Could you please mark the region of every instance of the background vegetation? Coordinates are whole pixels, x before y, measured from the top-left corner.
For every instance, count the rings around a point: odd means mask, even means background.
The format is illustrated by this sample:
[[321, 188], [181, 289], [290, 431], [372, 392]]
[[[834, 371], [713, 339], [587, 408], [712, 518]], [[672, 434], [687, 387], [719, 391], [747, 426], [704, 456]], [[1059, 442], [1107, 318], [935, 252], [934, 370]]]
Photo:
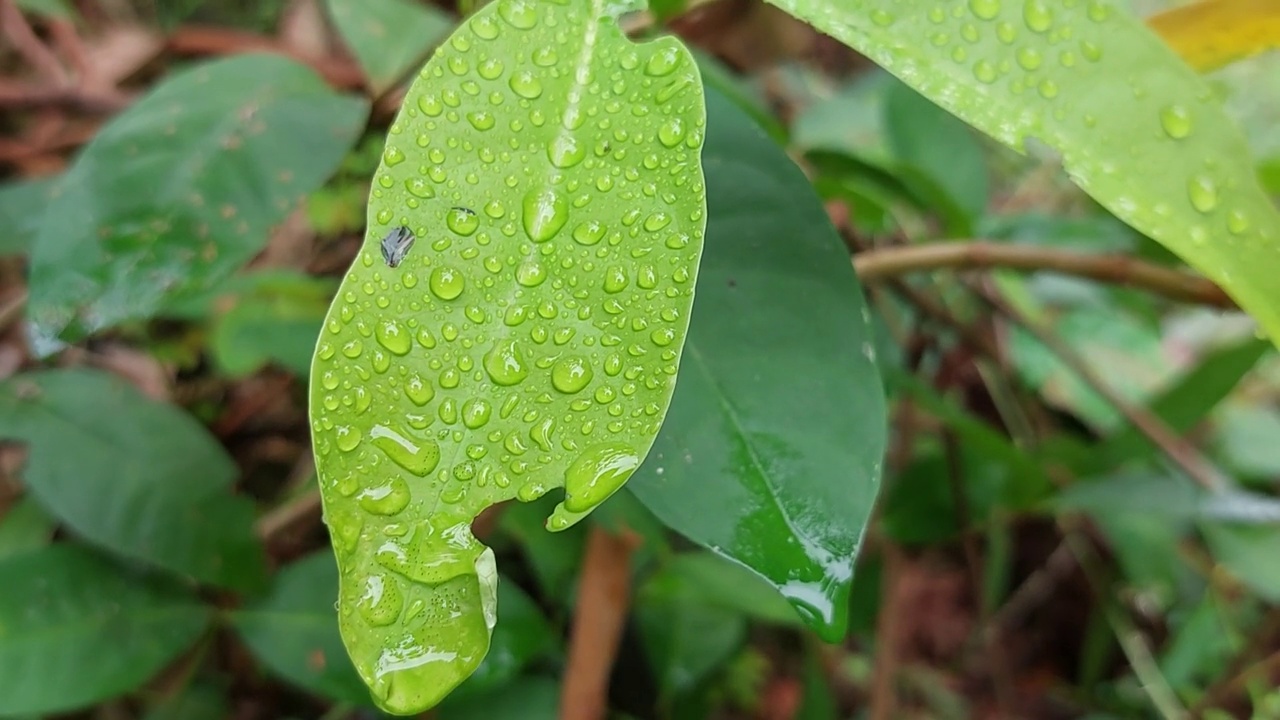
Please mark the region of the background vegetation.
[[[708, 249], [694, 318], [774, 311], [818, 339], [835, 326], [840, 343], [778, 346], [716, 376], [794, 423], [793, 434], [875, 444], [886, 414], [819, 400], [884, 384], [890, 437], [880, 487], [834, 450], [803, 483], [751, 492], [776, 495], [772, 529], [743, 539], [744, 504], [707, 473], [673, 496], [643, 472], [580, 525], [555, 535], [542, 528], [557, 498], [495, 506], [476, 521], [475, 533], [498, 553], [500, 619], [485, 664], [430, 716], [446, 718], [630, 717], [645, 718], [1280, 717], [1280, 571], [1280, 409], [1276, 350], [1218, 285], [1180, 265], [1158, 217], [1142, 235], [1076, 188], [1061, 167], [1125, 152], [1134, 139], [1080, 131], [1095, 150], [1009, 152], [850, 50], [762, 2], [718, 0], [691, 7], [667, 0], [625, 21], [633, 38], [674, 32], [693, 48], [707, 88]], [[377, 718], [337, 635], [337, 571], [321, 515], [307, 421], [307, 374], [326, 311], [362, 240], [369, 187], [409, 77], [471, 7], [391, 0], [165, 2], [0, 0], [0, 124], [0, 439], [0, 595], [0, 718]], [[1179, 13], [1155, 0], [1114, 7], [1144, 18], [1197, 70], [1247, 140], [1251, 168], [1226, 164], [1222, 177], [1258, 177], [1271, 202], [1280, 192], [1280, 55], [1251, 53], [1274, 43], [1280, 22], [1270, 2], [1217, 2], [1231, 13]], [[818, 565], [820, 552], [751, 556], [829, 530], [858, 546], [856, 569], [803, 617], [778, 592], [789, 572]], [[1265, 291], [1275, 273], [1267, 252], [1189, 243], [1179, 251], [1210, 277]], [[1121, 215], [1130, 193], [1142, 212], [1169, 196], [1155, 171], [1104, 198]], [[1154, 168], [1182, 163], [1180, 113], [1171, 113]], [[783, 272], [800, 258], [814, 285], [797, 292]], [[862, 282], [872, 334], [861, 338], [862, 297], [847, 258]], [[1118, 119], [1144, 96], [1106, 99]], [[683, 435], [669, 429], [657, 451], [678, 453]], [[1245, 189], [1221, 183], [1222, 198], [1253, 202]], [[710, 251], [717, 236], [751, 251]], [[836, 499], [814, 511], [811, 487]], [[724, 294], [743, 277], [744, 301]], [[679, 395], [668, 424], [681, 427]]]

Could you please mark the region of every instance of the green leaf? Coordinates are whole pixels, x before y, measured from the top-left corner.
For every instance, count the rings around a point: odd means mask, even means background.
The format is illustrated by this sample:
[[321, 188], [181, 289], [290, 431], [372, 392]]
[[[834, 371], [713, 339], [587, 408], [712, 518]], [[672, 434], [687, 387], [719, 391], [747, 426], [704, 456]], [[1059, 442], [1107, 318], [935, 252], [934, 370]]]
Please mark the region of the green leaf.
[[885, 128], [889, 145], [899, 162], [924, 175], [941, 190], [949, 204], [955, 204], [957, 212], [950, 231], [955, 234], [972, 233], [972, 222], [983, 214], [987, 206], [989, 186], [983, 150], [968, 127], [904, 84], [895, 82], [888, 84], [884, 98]]
[[662, 432], [632, 491], [663, 521], [686, 537], [750, 568], [771, 582], [825, 638], [837, 639], [844, 634], [853, 561], [877, 491], [886, 430], [884, 399], [874, 355], [868, 314], [842, 242], [799, 168], [723, 96], [708, 92], [710, 126], [704, 159], [711, 212], [698, 289], [698, 302], [675, 400]]
[[667, 699], [691, 689], [722, 664], [745, 642], [747, 630], [746, 618], [741, 614], [726, 608], [706, 604], [696, 591], [687, 587], [683, 578], [660, 574], [651, 578], [640, 590], [637, 596], [636, 618], [653, 672], [657, 676], [662, 696]]
[[239, 589], [255, 588], [265, 575], [262, 549], [252, 529], [253, 504], [228, 492], [237, 470], [218, 442], [192, 417], [171, 405], [150, 401], [120, 379], [98, 371], [68, 369], [21, 374], [0, 385], [0, 437], [26, 443], [30, 452], [22, 476], [29, 490], [42, 506], [77, 533], [109, 550], [211, 583]]
[[169, 76], [141, 100], [110, 121], [82, 151], [41, 220], [31, 259], [29, 317], [33, 348], [41, 357], [119, 322], [149, 318], [174, 302], [211, 288], [262, 249], [272, 226], [284, 219], [299, 200], [319, 186], [335, 168], [360, 131], [367, 110], [364, 101], [332, 93], [310, 69], [277, 55], [246, 54], [208, 63]]
[[1220, 522], [1201, 522], [1199, 528], [1215, 560], [1246, 587], [1268, 602], [1273, 603], [1280, 602], [1280, 566], [1274, 561], [1280, 552], [1280, 527], [1272, 526], [1246, 525]]
[[730, 609], [754, 619], [780, 625], [797, 625], [798, 618], [787, 602], [767, 583], [754, 573], [740, 565], [715, 554], [704, 552], [689, 552], [680, 554], [671, 559], [651, 582], [664, 578], [669, 582], [680, 584], [683, 592], [702, 603]]
[[[535, 660], [548, 654], [556, 645], [557, 639], [538, 606], [516, 583], [504, 576], [498, 583], [499, 622], [494, 629], [488, 653], [472, 675], [460, 685], [450, 699], [459, 699], [475, 695], [486, 696], [502, 692], [501, 688], [514, 680], [523, 669]], [[451, 715], [445, 710], [445, 717]]]
[[372, 189], [365, 245], [344, 279], [319, 341], [312, 373], [312, 434], [327, 519], [341, 570], [340, 600], [343, 641], [382, 709], [412, 714], [435, 704], [474, 670], [484, 656], [494, 620], [493, 555], [471, 536], [470, 521], [490, 504], [514, 498], [529, 502], [562, 485], [567, 492], [547, 523], [551, 530], [567, 529], [619, 488], [649, 450], [671, 397], [689, 315], [706, 214], [699, 156], [705, 122], [700, 80], [693, 59], [674, 37], [634, 46], [624, 37], [601, 0], [567, 0], [563, 4], [502, 0], [478, 11], [443, 44], [412, 86], [391, 131]]
[[455, 701], [451, 698], [447, 705], [447, 715], [443, 706], [440, 717], [444, 720], [556, 720], [560, 715], [560, 691], [558, 682], [544, 678], [522, 678], [493, 693], [465, 697]]
[[274, 673], [299, 686], [329, 698], [358, 705], [368, 705], [369, 695], [342, 646], [333, 600], [338, 584], [337, 568], [330, 552], [317, 552], [288, 565], [276, 577], [269, 593], [260, 601], [231, 615], [233, 624], [256, 658]]
[[57, 190], [61, 176], [51, 176], [0, 185], [0, 256], [28, 254], [40, 227], [44, 211]]
[[331, 282], [292, 271], [254, 273], [254, 284], [235, 298], [232, 307], [220, 316], [214, 325], [210, 346], [220, 366], [228, 373], [234, 375], [250, 374], [272, 360], [304, 377], [309, 371], [316, 338], [321, 329], [333, 289]]
[[189, 595], [157, 579], [123, 571], [87, 550], [70, 544], [59, 544], [0, 561], [0, 618], [0, 716], [63, 712], [80, 708], [138, 687], [191, 645], [209, 624], [210, 611]]
[[941, 4], [932, 0], [769, 0], [777, 6], [861, 52], [935, 102], [1014, 149], [1024, 152], [1028, 139], [1056, 148], [1073, 181], [1124, 221], [1158, 241], [1225, 288], [1273, 339], [1280, 338], [1280, 293], [1274, 281], [1280, 237], [1280, 216], [1260, 189], [1242, 136], [1223, 111], [1207, 84], [1137, 19], [1102, 0], [1066, 3], [1043, 0], [974, 0]]
[[0, 516], [0, 559], [2, 559], [46, 546], [52, 538], [55, 528], [55, 523], [33, 499], [27, 497], [12, 506]]
[[340, 34], [363, 68], [370, 88], [375, 96], [379, 96], [407, 74], [411, 66], [417, 66], [432, 46], [447, 35], [455, 21], [434, 6], [407, 0], [327, 0], [326, 5]]

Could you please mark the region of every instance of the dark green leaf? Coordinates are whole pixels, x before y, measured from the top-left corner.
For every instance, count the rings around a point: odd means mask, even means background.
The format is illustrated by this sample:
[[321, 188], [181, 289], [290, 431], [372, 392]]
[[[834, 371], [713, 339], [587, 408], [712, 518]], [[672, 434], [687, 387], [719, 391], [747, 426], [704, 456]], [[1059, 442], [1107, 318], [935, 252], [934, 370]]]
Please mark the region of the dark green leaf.
[[0, 715], [51, 713], [76, 709], [135, 689], [191, 645], [209, 624], [210, 612], [189, 595], [161, 581], [119, 569], [88, 550], [68, 544], [59, 544], [0, 561], [0, 632]]
[[747, 627], [746, 618], [738, 612], [706, 603], [697, 591], [687, 587], [682, 578], [658, 574], [642, 587], [637, 597], [636, 615], [645, 650], [664, 697], [669, 698], [691, 689], [729, 658], [745, 642]]
[[337, 568], [331, 553], [325, 551], [315, 553], [288, 566], [279, 573], [268, 595], [259, 602], [233, 614], [233, 624], [256, 657], [273, 672], [295, 684], [329, 698], [358, 705], [371, 705], [368, 690], [357, 674], [341, 642], [334, 605], [338, 584]]
[[504, 577], [498, 583], [499, 622], [494, 629], [488, 653], [476, 670], [452, 695], [459, 698], [503, 692], [502, 686], [512, 682], [529, 663], [545, 655], [556, 646], [557, 639], [538, 606], [514, 581]]
[[899, 162], [922, 173], [940, 188], [963, 215], [963, 224], [959, 218], [948, 231], [961, 236], [972, 232], [972, 223], [986, 211], [989, 187], [983, 151], [971, 129], [964, 123], [902, 83], [888, 83], [885, 96], [885, 128], [890, 147]]
[[15, 555], [46, 546], [52, 538], [56, 524], [32, 498], [27, 497], [12, 506], [0, 516], [0, 560]]
[[68, 369], [18, 375], [0, 386], [0, 437], [25, 442], [30, 452], [22, 476], [32, 494], [48, 511], [79, 534], [104, 547], [210, 583], [243, 589], [257, 587], [264, 575], [262, 550], [252, 528], [253, 504], [228, 492], [237, 470], [218, 442], [192, 417], [170, 405], [151, 401], [116, 377], [96, 371]]
[[492, 693], [461, 698], [456, 701], [449, 699], [440, 707], [439, 720], [557, 720], [560, 716], [560, 685], [554, 680], [530, 677], [520, 679]]
[[262, 249], [271, 228], [334, 170], [360, 130], [367, 110], [364, 101], [335, 94], [309, 68], [277, 55], [246, 54], [208, 63], [169, 76], [141, 100], [110, 121], [80, 154], [42, 218], [31, 261], [29, 318], [33, 349], [41, 356], [123, 321], [149, 318], [171, 303], [214, 286]]
[[773, 583], [824, 637], [835, 640], [844, 634], [853, 561], [877, 490], [885, 438], [885, 408], [866, 309], [842, 243], [800, 170], [765, 135], [718, 93], [708, 92], [709, 133], [704, 155], [710, 217], [693, 321], [677, 393], [661, 434], [632, 489], [660, 519], [689, 538], [752, 569]]
[[431, 48], [447, 35], [455, 21], [433, 5], [408, 0], [326, 0], [326, 5], [339, 32], [362, 66], [369, 86], [375, 96], [382, 94], [421, 62]]
[[216, 320], [210, 346], [223, 369], [230, 375], [250, 374], [271, 360], [302, 376], [309, 374], [312, 355], [334, 288], [331, 282], [294, 272], [284, 271], [271, 273], [256, 273], [254, 286], [234, 299], [234, 305]]
[[27, 255], [39, 232], [45, 208], [51, 202], [61, 176], [45, 177], [0, 185], [0, 255]]
[[1220, 522], [1201, 522], [1199, 528], [1215, 560], [1246, 587], [1270, 603], [1280, 602], [1280, 564], [1275, 561], [1280, 555], [1280, 525], [1248, 525]]

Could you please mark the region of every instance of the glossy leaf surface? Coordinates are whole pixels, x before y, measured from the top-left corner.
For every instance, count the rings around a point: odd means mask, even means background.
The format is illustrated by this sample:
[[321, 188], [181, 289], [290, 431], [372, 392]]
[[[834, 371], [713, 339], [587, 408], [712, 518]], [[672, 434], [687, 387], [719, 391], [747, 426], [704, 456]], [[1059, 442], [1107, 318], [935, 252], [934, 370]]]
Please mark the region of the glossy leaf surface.
[[140, 101], [108, 122], [81, 153], [42, 217], [31, 255], [29, 318], [33, 349], [41, 356], [123, 321], [149, 318], [174, 301], [208, 290], [262, 249], [271, 227], [328, 177], [360, 131], [367, 111], [364, 101], [334, 94], [310, 69], [279, 56], [247, 54], [204, 64], [170, 76]]
[[703, 156], [710, 212], [695, 311], [681, 377], [669, 416], [648, 460], [630, 487], [658, 518], [689, 538], [759, 573], [778, 589], [819, 633], [830, 640], [843, 636], [854, 557], [876, 495], [885, 440], [885, 406], [866, 308], [842, 243], [802, 173], [773, 141], [721, 95], [708, 91], [709, 138]]
[[477, 12], [441, 46], [411, 88], [391, 131], [373, 186], [366, 239], [332, 306], [316, 349], [311, 391], [313, 438], [327, 518], [340, 566], [340, 626], [349, 652], [381, 708], [409, 714], [432, 706], [473, 671], [485, 655], [495, 618], [493, 556], [470, 535], [470, 521], [488, 505], [514, 497], [527, 502], [563, 485], [567, 494], [547, 523], [551, 530], [568, 528], [620, 487], [649, 450], [670, 400], [687, 324], [706, 217], [700, 154], [705, 114], [697, 68], [685, 48], [672, 37], [637, 46], [625, 39], [602, 2], [541, 3], [501, 0]]
[[209, 583], [243, 589], [254, 588], [264, 577], [263, 553], [252, 527], [252, 502], [229, 491], [237, 469], [216, 440], [192, 416], [173, 406], [148, 400], [120, 379], [98, 371], [68, 369], [22, 374], [0, 385], [0, 438], [26, 443], [29, 453], [21, 476], [33, 497], [49, 512], [81, 536], [109, 549]]
[[0, 560], [0, 643], [0, 716], [61, 712], [76, 709], [128, 691], [140, 685], [191, 645], [208, 624], [210, 611], [191, 596], [169, 585], [136, 573], [127, 573], [86, 549], [68, 544], [61, 544]]
[[1280, 338], [1280, 290], [1273, 280], [1280, 263], [1280, 216], [1259, 187], [1245, 142], [1205, 82], [1138, 20], [1105, 0], [1062, 2], [1036, 0], [770, 0], [774, 4], [863, 53], [937, 103], [1011, 147], [1022, 151], [1030, 138], [1056, 149], [1073, 181], [1126, 222], [1173, 250], [1189, 264], [1222, 285], [1273, 339]]

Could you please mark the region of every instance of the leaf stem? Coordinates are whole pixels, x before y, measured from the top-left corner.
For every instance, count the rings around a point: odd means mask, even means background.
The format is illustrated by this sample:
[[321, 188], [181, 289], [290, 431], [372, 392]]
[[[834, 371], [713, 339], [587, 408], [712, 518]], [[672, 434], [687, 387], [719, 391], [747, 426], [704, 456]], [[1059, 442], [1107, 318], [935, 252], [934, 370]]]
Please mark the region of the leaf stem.
[[1156, 265], [1122, 254], [1088, 254], [1049, 248], [976, 240], [972, 241], [954, 241], [879, 248], [857, 254], [852, 262], [860, 279], [867, 282], [909, 273], [942, 269], [1009, 269], [1027, 271], [1046, 271], [1086, 278], [1105, 283], [1133, 286], [1174, 300], [1224, 309], [1234, 309], [1237, 305], [1224, 291], [1210, 280], [1197, 275]]

